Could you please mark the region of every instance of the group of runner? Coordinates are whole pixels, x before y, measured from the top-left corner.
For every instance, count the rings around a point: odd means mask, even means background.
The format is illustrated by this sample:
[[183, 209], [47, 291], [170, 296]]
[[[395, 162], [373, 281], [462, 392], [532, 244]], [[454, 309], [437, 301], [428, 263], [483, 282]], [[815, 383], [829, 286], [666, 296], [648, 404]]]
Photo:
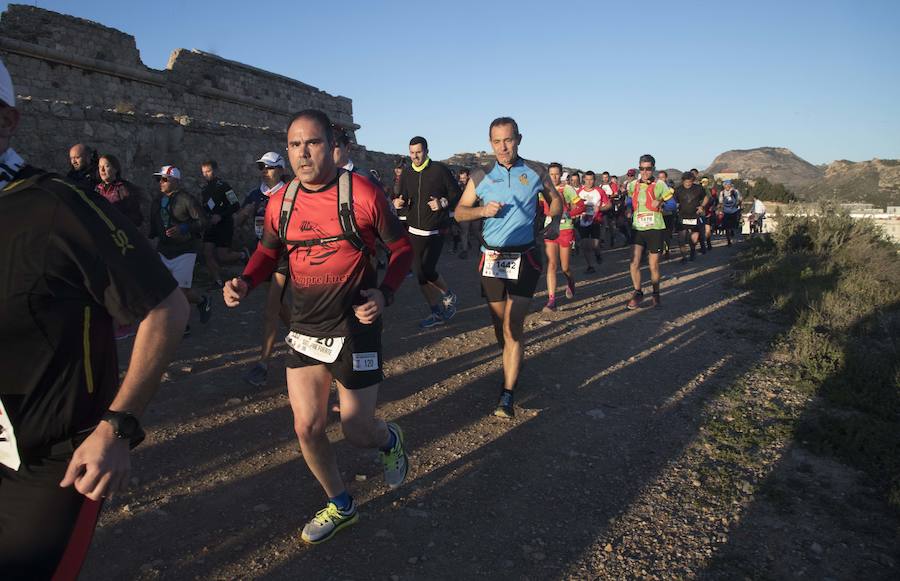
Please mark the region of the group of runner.
[[[606, 219], [634, 244], [630, 269], [634, 290], [627, 308], [638, 308], [643, 295], [640, 267], [643, 254], [649, 257], [653, 305], [659, 305], [659, 260], [666, 241], [665, 207], [674, 208], [683, 245], [691, 251], [708, 240], [703, 220], [711, 197], [687, 171], [676, 189], [657, 177], [653, 155], [641, 155], [638, 170], [621, 185], [609, 174], [564, 177], [560, 163], [545, 168], [518, 155], [523, 136], [514, 118], [500, 117], [489, 123], [488, 138], [497, 162], [457, 180], [447, 166], [429, 159], [427, 140], [415, 136], [409, 143], [411, 165], [396, 172], [394, 187], [387, 192], [375, 176], [357, 171], [349, 157], [349, 137], [322, 112], [311, 108], [294, 114], [286, 127], [286, 157], [270, 151], [259, 158], [260, 186], [241, 203], [210, 160], [200, 166], [207, 183], [202, 203], [182, 190], [181, 170], [169, 164], [156, 171], [160, 192], [151, 209], [149, 239], [102, 194], [28, 165], [9, 145], [19, 121], [11, 80], [0, 62], [0, 245], [5, 255], [0, 267], [0, 342], [14, 386], [5, 383], [0, 395], [0, 560], [5, 576], [31, 578], [77, 575], [103, 498], [128, 486], [129, 450], [143, 439], [140, 419], [187, 324], [190, 302], [197, 305], [203, 322], [209, 320], [212, 298], [191, 292], [199, 236], [214, 280], [222, 261], [247, 261], [240, 276], [221, 280], [225, 305], [237, 309], [254, 289], [268, 282], [262, 356], [244, 376], [257, 386], [265, 382], [280, 318], [287, 326], [286, 378], [294, 428], [305, 460], [328, 500], [302, 529], [302, 540], [319, 544], [359, 519], [358, 509], [344, 482], [327, 431], [331, 382], [337, 387], [342, 435], [354, 446], [379, 450], [386, 484], [393, 489], [402, 485], [410, 469], [403, 429], [374, 416], [383, 375], [382, 316], [411, 270], [430, 313], [420, 324], [425, 329], [453, 319], [458, 298], [436, 267], [452, 220], [480, 238], [479, 282], [501, 354], [502, 374], [493, 415], [514, 418], [514, 400], [524, 360], [524, 324], [547, 257], [548, 310], [555, 310], [556, 268], [563, 270], [567, 298], [576, 292], [570, 259], [578, 232], [588, 270], [600, 263], [600, 243]], [[119, 385], [112, 321], [138, 325], [127, 374]], [[230, 253], [232, 228], [252, 219], [258, 242], [253, 253]], [[287, 163], [296, 177], [286, 178]]]

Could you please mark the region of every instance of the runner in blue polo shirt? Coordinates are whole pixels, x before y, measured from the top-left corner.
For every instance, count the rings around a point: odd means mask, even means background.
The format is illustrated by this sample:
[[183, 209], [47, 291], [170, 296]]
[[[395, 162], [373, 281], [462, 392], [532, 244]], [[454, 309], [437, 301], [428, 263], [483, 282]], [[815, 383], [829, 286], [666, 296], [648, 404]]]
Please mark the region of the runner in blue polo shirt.
[[488, 136], [498, 162], [488, 173], [481, 169], [474, 170], [456, 208], [455, 217], [460, 222], [484, 218], [480, 267], [482, 286], [482, 294], [487, 300], [497, 340], [503, 351], [503, 388], [494, 415], [506, 418], [514, 417], [513, 396], [524, 355], [523, 326], [541, 272], [540, 255], [536, 248], [538, 203], [538, 194], [542, 194], [549, 205], [552, 219], [542, 234], [545, 239], [552, 240], [558, 236], [562, 206], [560, 197], [543, 168], [517, 156], [522, 137], [514, 119], [502, 116], [491, 123]]

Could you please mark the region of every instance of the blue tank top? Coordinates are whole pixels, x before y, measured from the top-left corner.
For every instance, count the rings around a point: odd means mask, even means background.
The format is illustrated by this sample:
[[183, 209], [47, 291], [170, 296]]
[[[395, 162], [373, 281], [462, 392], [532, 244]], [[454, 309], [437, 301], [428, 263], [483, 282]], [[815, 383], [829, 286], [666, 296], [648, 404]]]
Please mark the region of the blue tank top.
[[474, 181], [476, 194], [480, 200], [482, 206], [492, 201], [505, 204], [494, 218], [486, 218], [483, 223], [482, 236], [485, 244], [493, 248], [504, 248], [528, 245], [534, 243], [538, 195], [549, 181], [542, 167], [519, 157], [509, 169], [496, 162], [488, 173], [481, 169], [474, 170], [470, 179]]

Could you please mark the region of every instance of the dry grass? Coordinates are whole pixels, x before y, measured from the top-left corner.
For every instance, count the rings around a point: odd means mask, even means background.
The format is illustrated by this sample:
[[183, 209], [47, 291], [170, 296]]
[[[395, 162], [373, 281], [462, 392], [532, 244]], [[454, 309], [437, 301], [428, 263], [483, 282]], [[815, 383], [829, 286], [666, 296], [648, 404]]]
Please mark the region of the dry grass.
[[742, 284], [753, 291], [756, 298], [784, 316], [791, 325], [784, 338], [796, 368], [795, 387], [811, 391], [819, 397], [797, 425], [796, 438], [814, 450], [832, 453], [853, 465], [864, 469], [885, 488], [889, 502], [900, 511], [900, 321], [900, 261], [897, 249], [872, 222], [854, 220], [832, 208], [822, 208], [821, 217], [780, 217], [778, 231], [771, 239], [756, 239], [744, 254]]

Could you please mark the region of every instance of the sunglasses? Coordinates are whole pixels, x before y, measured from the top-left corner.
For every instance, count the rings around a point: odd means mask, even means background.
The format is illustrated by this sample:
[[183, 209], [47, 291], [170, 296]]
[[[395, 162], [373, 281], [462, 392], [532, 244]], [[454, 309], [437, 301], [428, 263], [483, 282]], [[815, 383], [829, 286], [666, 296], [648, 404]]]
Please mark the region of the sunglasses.
[[639, 170], [642, 171], [652, 171], [655, 169], [654, 166], [647, 166], [645, 167], [640, 167]]
[[160, 176], [157, 176], [157, 181], [163, 183], [167, 183], [169, 180], [169, 178]]
[[276, 166], [269, 166], [261, 162], [256, 164], [259, 171], [281, 169]]

